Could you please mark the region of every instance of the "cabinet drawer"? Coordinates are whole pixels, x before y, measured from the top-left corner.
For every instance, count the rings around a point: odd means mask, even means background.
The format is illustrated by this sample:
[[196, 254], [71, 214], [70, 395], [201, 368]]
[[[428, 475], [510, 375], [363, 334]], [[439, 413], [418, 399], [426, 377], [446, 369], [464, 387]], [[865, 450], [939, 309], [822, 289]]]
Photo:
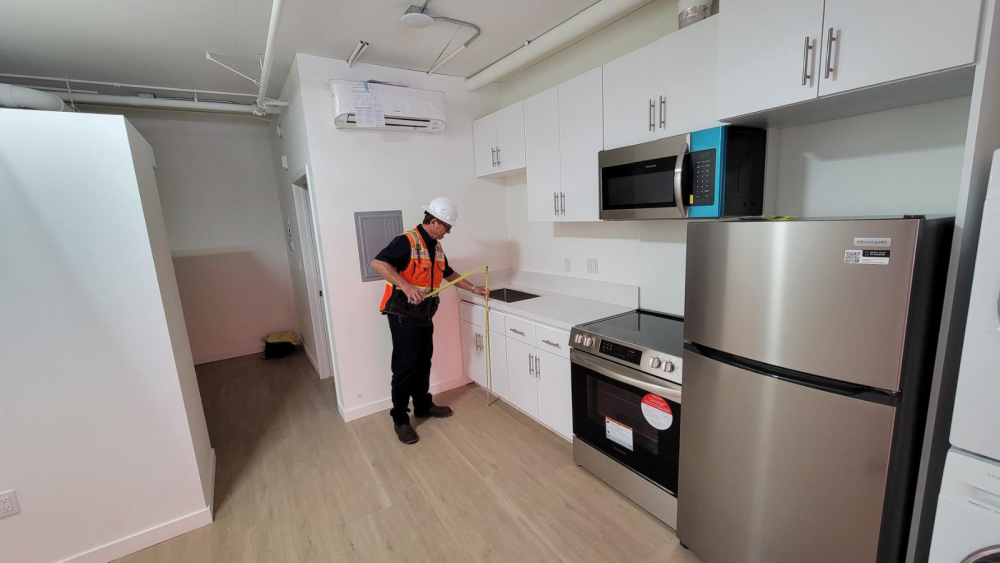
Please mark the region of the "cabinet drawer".
[[542, 325], [536, 325], [535, 329], [536, 339], [535, 345], [538, 349], [547, 351], [561, 357], [569, 358], [569, 333], [558, 329]]
[[[460, 319], [479, 327], [485, 327], [485, 307], [469, 303], [465, 301], [460, 301], [459, 306]], [[493, 331], [505, 332], [505, 313], [490, 309], [490, 330]]]
[[521, 341], [532, 346], [535, 346], [536, 325], [530, 321], [509, 314], [506, 318], [506, 325], [504, 334], [508, 337]]

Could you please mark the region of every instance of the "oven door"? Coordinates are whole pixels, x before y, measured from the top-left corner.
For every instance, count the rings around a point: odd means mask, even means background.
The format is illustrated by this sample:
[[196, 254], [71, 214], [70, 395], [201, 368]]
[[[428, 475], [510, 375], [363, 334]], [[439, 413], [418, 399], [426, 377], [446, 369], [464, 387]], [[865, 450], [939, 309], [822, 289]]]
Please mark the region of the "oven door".
[[662, 139], [642, 144], [599, 152], [600, 196], [600, 220], [613, 220], [682, 218], [687, 216], [686, 205], [691, 193], [690, 159], [688, 155], [689, 142], [686, 136]]
[[590, 354], [573, 349], [571, 355], [573, 426], [575, 436], [675, 495], [677, 491], [680, 431], [681, 393], [680, 386]]

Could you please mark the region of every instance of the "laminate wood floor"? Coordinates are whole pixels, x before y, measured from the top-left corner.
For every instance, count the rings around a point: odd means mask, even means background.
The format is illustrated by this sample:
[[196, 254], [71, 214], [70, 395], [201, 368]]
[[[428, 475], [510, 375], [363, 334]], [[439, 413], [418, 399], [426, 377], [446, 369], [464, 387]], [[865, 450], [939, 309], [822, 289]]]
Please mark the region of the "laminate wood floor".
[[407, 446], [397, 441], [387, 412], [345, 423], [338, 413], [333, 380], [320, 380], [303, 354], [282, 360], [268, 362], [249, 356], [198, 366], [197, 371], [211, 439], [217, 455], [215, 523], [119, 560], [127, 563], [223, 562], [456, 561], [697, 563], [698, 559], [680, 546], [673, 531], [573, 462], [570, 444], [502, 401], [487, 407], [484, 390], [472, 385], [438, 395], [435, 402], [453, 406], [455, 417], [417, 421], [421, 442]]

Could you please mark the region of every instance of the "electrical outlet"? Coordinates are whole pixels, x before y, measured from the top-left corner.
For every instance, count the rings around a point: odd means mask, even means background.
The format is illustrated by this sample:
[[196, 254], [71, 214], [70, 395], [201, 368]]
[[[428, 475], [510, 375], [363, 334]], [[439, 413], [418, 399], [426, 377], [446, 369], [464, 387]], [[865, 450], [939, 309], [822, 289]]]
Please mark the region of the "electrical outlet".
[[588, 258], [587, 265], [587, 272], [593, 274], [598, 274], [598, 259], [594, 258]]
[[570, 272], [571, 270], [571, 259], [567, 257], [567, 258], [564, 259], [564, 268], [566, 272]]
[[11, 490], [6, 492], [0, 493], [0, 518], [11, 516], [18, 514], [20, 510], [15, 490]]

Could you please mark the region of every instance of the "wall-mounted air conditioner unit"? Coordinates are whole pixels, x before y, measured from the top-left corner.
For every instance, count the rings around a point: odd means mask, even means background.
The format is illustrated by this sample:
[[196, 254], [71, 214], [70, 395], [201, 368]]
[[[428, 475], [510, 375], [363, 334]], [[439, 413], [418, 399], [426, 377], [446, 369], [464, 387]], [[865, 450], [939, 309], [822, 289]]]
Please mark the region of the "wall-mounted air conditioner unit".
[[337, 128], [383, 131], [403, 131], [437, 133], [444, 132], [447, 126], [445, 115], [445, 96], [443, 92], [411, 88], [375, 83], [340, 80], [330, 80], [334, 103], [335, 123]]

